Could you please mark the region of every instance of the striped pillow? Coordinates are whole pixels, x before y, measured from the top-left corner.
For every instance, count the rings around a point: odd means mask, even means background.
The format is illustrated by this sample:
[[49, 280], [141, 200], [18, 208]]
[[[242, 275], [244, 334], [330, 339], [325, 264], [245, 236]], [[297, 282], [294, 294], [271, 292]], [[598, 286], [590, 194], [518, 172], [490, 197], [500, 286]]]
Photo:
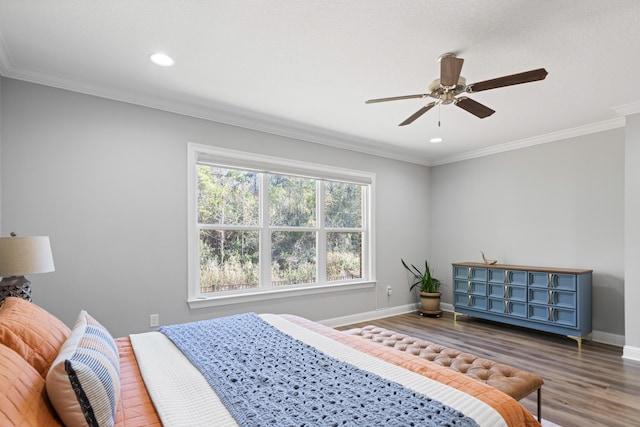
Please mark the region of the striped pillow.
[[108, 330], [83, 310], [79, 315], [76, 323], [53, 363], [46, 377], [46, 387], [49, 398], [60, 417], [66, 426], [114, 426], [116, 409], [120, 395], [119, 360], [117, 345]]

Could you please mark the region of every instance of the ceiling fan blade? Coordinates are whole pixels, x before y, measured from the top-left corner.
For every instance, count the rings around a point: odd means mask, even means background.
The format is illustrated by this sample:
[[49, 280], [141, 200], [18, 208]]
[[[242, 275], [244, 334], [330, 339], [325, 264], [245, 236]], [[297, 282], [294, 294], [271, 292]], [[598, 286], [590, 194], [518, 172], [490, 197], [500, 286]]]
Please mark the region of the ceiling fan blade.
[[413, 95], [409, 95], [392, 97], [385, 98], [371, 99], [366, 101], [367, 104], [383, 102], [400, 100], [411, 99], [420, 98], [424, 98], [429, 97], [429, 94], [417, 94]]
[[423, 107], [417, 111], [403, 122], [398, 125], [400, 126], [404, 126], [410, 124], [429, 110], [436, 105], [436, 102], [431, 102]]
[[493, 114], [495, 111], [488, 107], [474, 100], [467, 97], [461, 97], [456, 99], [455, 104], [459, 107], [480, 118], [485, 118]]
[[472, 93], [508, 86], [521, 84], [545, 79], [548, 73], [543, 67], [539, 69], [533, 70], [521, 73], [514, 74], [493, 79], [471, 84], [466, 86], [465, 91]]
[[452, 87], [457, 85], [461, 72], [464, 60], [461, 58], [457, 58], [453, 55], [448, 55], [440, 58], [440, 85], [446, 87]]

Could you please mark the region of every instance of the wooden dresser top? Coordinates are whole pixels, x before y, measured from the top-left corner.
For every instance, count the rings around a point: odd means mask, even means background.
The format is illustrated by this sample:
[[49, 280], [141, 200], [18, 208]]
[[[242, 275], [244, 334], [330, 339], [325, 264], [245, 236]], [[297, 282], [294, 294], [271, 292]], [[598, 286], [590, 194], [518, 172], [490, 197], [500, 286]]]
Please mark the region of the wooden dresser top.
[[520, 270], [527, 271], [546, 272], [553, 273], [576, 274], [580, 274], [591, 273], [593, 270], [581, 269], [558, 268], [552, 267], [524, 266], [520, 265], [494, 264], [490, 264], [474, 262], [457, 262], [451, 264], [455, 266], [460, 266], [480, 268], [491, 268], [509, 270]]

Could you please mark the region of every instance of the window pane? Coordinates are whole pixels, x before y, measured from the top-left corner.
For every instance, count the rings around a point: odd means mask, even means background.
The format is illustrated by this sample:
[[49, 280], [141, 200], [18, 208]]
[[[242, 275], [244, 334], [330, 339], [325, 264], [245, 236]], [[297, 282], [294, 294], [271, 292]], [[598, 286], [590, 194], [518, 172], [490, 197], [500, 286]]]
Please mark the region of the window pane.
[[312, 232], [300, 232], [278, 231], [272, 233], [272, 253], [271, 264], [272, 286], [284, 286], [293, 284], [312, 283], [316, 282], [316, 233]]
[[362, 185], [327, 181], [325, 184], [325, 207], [326, 211], [325, 216], [326, 226], [332, 228], [358, 228], [362, 227]]
[[208, 230], [200, 230], [200, 288], [202, 293], [251, 288], [258, 288], [259, 284], [259, 231]]
[[208, 165], [197, 164], [198, 182], [198, 222], [204, 224], [249, 225], [257, 225], [259, 218], [259, 189], [257, 173], [237, 170], [220, 168]]
[[329, 232], [327, 235], [327, 280], [330, 281], [344, 280], [358, 278], [362, 278], [362, 233], [351, 233]]
[[316, 181], [312, 179], [275, 175], [269, 175], [269, 204], [270, 224], [276, 226], [297, 226], [306, 227], [315, 226], [316, 222]]

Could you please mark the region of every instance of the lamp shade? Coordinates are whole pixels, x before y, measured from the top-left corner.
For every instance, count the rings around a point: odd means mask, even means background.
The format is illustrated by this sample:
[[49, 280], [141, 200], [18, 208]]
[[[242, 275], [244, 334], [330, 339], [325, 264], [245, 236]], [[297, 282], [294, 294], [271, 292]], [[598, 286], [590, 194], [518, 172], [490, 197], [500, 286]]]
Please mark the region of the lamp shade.
[[35, 236], [33, 237], [4, 237], [0, 238], [0, 277], [23, 276], [29, 274], [44, 273], [54, 271], [54, 265], [49, 237], [47, 236]]

